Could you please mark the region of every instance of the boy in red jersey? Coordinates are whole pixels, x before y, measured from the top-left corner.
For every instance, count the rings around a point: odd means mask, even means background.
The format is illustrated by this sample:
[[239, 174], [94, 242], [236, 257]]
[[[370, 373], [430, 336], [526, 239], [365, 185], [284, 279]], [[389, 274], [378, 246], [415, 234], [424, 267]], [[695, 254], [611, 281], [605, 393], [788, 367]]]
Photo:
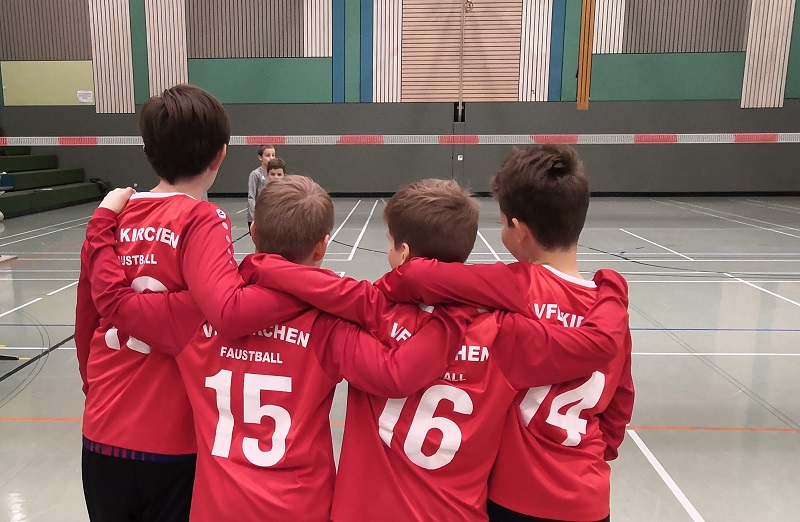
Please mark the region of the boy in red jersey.
[[[570, 348], [549, 349], [532, 341], [524, 321], [503, 312], [479, 316], [468, 330], [461, 349], [435, 384], [404, 399], [388, 399], [350, 388], [348, 410], [331, 519], [344, 521], [391, 520], [485, 520], [488, 478], [499, 447], [506, 415], [519, 390], [583, 376], [616, 357], [628, 338], [626, 287], [620, 275], [605, 271], [596, 275], [600, 290], [584, 289], [598, 304], [592, 310], [607, 334], [600, 342], [598, 328], [555, 328], [586, 339]], [[459, 262], [466, 260], [476, 239], [478, 216], [477, 203], [453, 181], [423, 180], [400, 190], [388, 203], [384, 214], [389, 230], [389, 260], [393, 268], [416, 256]], [[260, 268], [260, 284], [291, 292], [325, 310], [361, 323], [385, 340], [401, 338], [418, 327], [419, 315], [413, 306], [390, 304], [381, 292], [368, 283], [339, 279], [331, 273], [306, 269], [272, 259], [255, 257], [251, 261]], [[528, 305], [525, 291], [532, 285], [530, 268], [519, 265], [508, 268], [499, 278], [482, 284], [497, 285], [498, 300], [523, 308]], [[589, 325], [593, 315], [571, 323]], [[377, 285], [386, 286], [386, 278]]]
[[[633, 410], [634, 389], [631, 371], [631, 347], [629, 334], [613, 358], [580, 378], [530, 389], [519, 394], [507, 418], [502, 442], [489, 484], [489, 512], [491, 520], [510, 521], [594, 521], [610, 519], [610, 467], [606, 462], [615, 459]], [[516, 309], [516, 300], [501, 304], [502, 298], [488, 282], [514, 278], [511, 270], [520, 265], [528, 266], [533, 285], [521, 284], [529, 304], [525, 314], [552, 323], [572, 327], [593, 303], [595, 292], [591, 284], [582, 279], [577, 267], [577, 245], [588, 208], [589, 190], [582, 164], [573, 150], [567, 147], [541, 146], [513, 152], [492, 179], [492, 192], [499, 203], [503, 243], [520, 263], [507, 266], [503, 264], [468, 266], [420, 260], [405, 265], [384, 280], [391, 295], [398, 299], [449, 300]]]
[[[463, 336], [463, 325], [450, 323], [449, 333], [432, 324], [436, 318], [414, 306], [408, 306], [417, 325], [410, 327], [418, 333], [405, 343], [411, 334], [396, 323], [385, 331], [393, 330], [394, 347], [403, 349], [378, 353], [376, 342], [353, 327], [311, 311], [285, 323], [239, 340], [215, 336], [208, 324], [199, 330], [190, 346], [179, 352], [177, 358], [194, 411], [200, 449], [192, 509], [192, 520], [218, 520], [223, 519], [328, 520], [333, 486], [333, 463], [327, 418], [334, 385], [344, 375], [352, 385], [375, 396], [405, 396], [443, 374], [455, 350], [448, 355], [447, 344]], [[287, 180], [268, 185], [259, 197], [254, 232], [258, 251], [278, 252], [288, 259], [315, 265], [320, 264], [334, 219], [330, 199], [309, 179], [291, 175]], [[113, 221], [98, 229], [99, 216], [90, 222], [90, 265], [94, 292], [99, 301], [131, 298], [131, 293], [111, 248], [114, 242]], [[578, 344], [577, 336], [527, 320], [526, 341]], [[241, 271], [247, 281], [256, 277], [251, 255], [242, 264]], [[173, 297], [173, 295], [133, 295], [137, 302]], [[258, 391], [266, 391], [266, 406], [261, 402]], [[311, 349], [297, 349], [304, 341]], [[186, 334], [176, 330], [172, 335], [179, 337]], [[243, 424], [239, 419], [239, 411], [244, 412]], [[272, 419], [261, 425], [263, 416]], [[438, 320], [448, 324], [446, 315]]]
[[[189, 323], [198, 325], [205, 316], [218, 331], [238, 337], [287, 319], [304, 308], [286, 296], [274, 295], [265, 308], [256, 311], [243, 306], [241, 298], [252, 291], [244, 286], [233, 257], [230, 220], [220, 208], [200, 199], [213, 182], [225, 155], [231, 127], [223, 106], [208, 93], [196, 87], [180, 84], [145, 102], [139, 120], [146, 156], [161, 181], [150, 193], [137, 194], [119, 217], [117, 254], [134, 289], [156, 291], [189, 289], [189, 293], [174, 298], [189, 303], [197, 302], [201, 311], [180, 316], [143, 314], [123, 309], [113, 321], [102, 319], [93, 302], [87, 261], [88, 241], [84, 244], [76, 310], [75, 343], [86, 400], [83, 421], [82, 477], [89, 516], [94, 521], [147, 520], [187, 520], [197, 451], [190, 406], [174, 359], [151, 351], [147, 341], [168, 339], [176, 324]], [[112, 211], [100, 208], [113, 219], [117, 217]]]
[[[194, 413], [199, 449], [191, 512], [192, 521], [245, 520], [329, 520], [335, 474], [329, 416], [335, 386], [344, 376], [355, 386], [382, 395], [403, 396], [431, 382], [445, 367], [464, 335], [467, 315], [457, 309], [441, 315], [439, 307], [429, 315], [430, 321], [399, 350], [386, 351], [375, 338], [354, 325], [307, 307], [294, 318], [238, 339], [218, 335], [207, 322], [200, 329], [186, 322], [171, 333], [176, 341], [162, 348], [176, 358]], [[291, 176], [264, 187], [257, 200], [253, 233], [258, 250], [277, 254], [294, 263], [317, 267], [322, 262], [335, 217], [330, 197], [308, 177]], [[113, 226], [98, 230], [94, 219], [89, 255], [94, 292], [132, 293], [110, 247], [114, 244]], [[174, 349], [182, 338], [192, 339], [185, 349]], [[136, 296], [138, 302], [166, 296]], [[248, 279], [248, 267], [243, 263], [242, 274]]]

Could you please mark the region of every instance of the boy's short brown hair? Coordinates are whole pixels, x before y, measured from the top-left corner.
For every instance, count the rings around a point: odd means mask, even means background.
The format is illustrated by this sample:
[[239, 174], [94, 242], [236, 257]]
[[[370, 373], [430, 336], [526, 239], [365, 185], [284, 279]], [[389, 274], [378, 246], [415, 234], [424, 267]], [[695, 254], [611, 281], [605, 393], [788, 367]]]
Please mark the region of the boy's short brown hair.
[[167, 89], [159, 96], [151, 97], [143, 106], [139, 120], [140, 131], [144, 142], [144, 150], [148, 160], [160, 178], [172, 184], [182, 178], [191, 178], [202, 174], [210, 165], [223, 146], [228, 144], [230, 137], [230, 122], [223, 106], [209, 93], [195, 86], [182, 84]]
[[253, 239], [258, 252], [264, 253], [277, 254], [292, 262], [301, 262], [310, 256], [316, 245], [332, 231], [334, 223], [334, 210], [332, 200], [326, 191], [307, 176], [291, 175], [270, 183], [259, 193], [255, 206], [255, 233]]
[[397, 248], [407, 242], [412, 255], [440, 260], [446, 262], [465, 262], [474, 246], [478, 230], [479, 204], [466, 189], [461, 187], [454, 180], [443, 180], [430, 178], [412, 183], [400, 189], [388, 202], [384, 211], [384, 219]]
[[270, 149], [275, 150], [275, 148], [273, 145], [265, 144], [258, 147], [257, 151], [259, 156], [262, 156], [265, 150], [269, 150]]
[[286, 166], [286, 162], [281, 158], [276, 157], [267, 162], [267, 171], [275, 169], [283, 169], [285, 174]]
[[583, 166], [574, 149], [565, 146], [543, 145], [514, 151], [504, 162], [491, 179], [492, 192], [509, 224], [514, 217], [529, 227], [537, 240], [546, 250], [559, 250], [569, 248], [577, 243], [585, 222], [590, 196], [588, 183]]

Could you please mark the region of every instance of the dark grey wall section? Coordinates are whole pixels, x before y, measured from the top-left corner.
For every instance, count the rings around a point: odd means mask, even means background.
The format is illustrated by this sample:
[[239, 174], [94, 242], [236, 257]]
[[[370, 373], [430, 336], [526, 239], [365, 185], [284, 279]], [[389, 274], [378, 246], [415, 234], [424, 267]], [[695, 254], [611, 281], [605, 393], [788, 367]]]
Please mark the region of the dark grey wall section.
[[239, 0], [227, 0], [212, 2], [205, 0], [188, 0], [186, 4], [187, 24], [187, 42], [189, 58], [238, 58], [261, 57], [303, 57], [303, 0], [272, 0], [268, 2], [243, 2]]
[[92, 56], [88, 2], [84, 0], [2, 0], [0, 4], [0, 61], [91, 60]]
[[733, 52], [746, 50], [749, 22], [752, 0], [628, 0], [626, 4], [625, 23], [623, 35], [623, 53], [672, 53], [695, 52]]
[[[594, 145], [577, 147], [587, 167], [593, 192], [800, 192], [800, 180], [796, 166], [800, 164], [800, 144], [778, 145]], [[783, 109], [740, 109], [738, 101], [658, 102], [616, 102], [592, 103], [588, 111], [576, 111], [574, 103], [469, 103], [462, 132], [472, 134], [508, 134], [797, 132], [800, 100], [787, 100]], [[327, 189], [336, 193], [391, 192], [410, 181], [427, 177], [454, 178], [481, 192], [488, 190], [488, 178], [513, 146], [277, 146], [278, 155], [286, 159], [290, 172], [311, 175]], [[403, 104], [228, 105], [235, 135], [417, 134], [452, 134], [453, 104]], [[0, 116], [8, 136], [111, 135], [138, 135], [136, 115], [96, 114], [92, 107], [3, 107]], [[157, 182], [139, 147], [54, 147], [49, 150], [58, 154], [64, 166], [85, 168], [89, 177], [105, 178], [117, 187], [137, 183], [144, 189]], [[247, 174], [258, 165], [255, 146], [232, 146], [211, 192], [237, 194], [246, 192]], [[453, 157], [463, 153], [462, 163]]]

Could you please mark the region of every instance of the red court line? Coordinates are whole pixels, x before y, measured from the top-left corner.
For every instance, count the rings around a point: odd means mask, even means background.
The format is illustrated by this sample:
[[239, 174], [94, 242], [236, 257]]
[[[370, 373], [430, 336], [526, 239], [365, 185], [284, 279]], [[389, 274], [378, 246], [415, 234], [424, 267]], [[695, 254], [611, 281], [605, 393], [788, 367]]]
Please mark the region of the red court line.
[[[793, 433], [799, 431], [793, 428], [743, 427], [704, 427], [682, 426], [628, 426], [627, 430], [646, 431], [710, 431], [733, 432], [766, 432]], [[76, 418], [68, 417], [64, 418], [54, 417], [0, 417], [0, 422], [81, 422], [82, 418]], [[332, 426], [344, 426], [345, 423], [341, 421], [329, 421]]]

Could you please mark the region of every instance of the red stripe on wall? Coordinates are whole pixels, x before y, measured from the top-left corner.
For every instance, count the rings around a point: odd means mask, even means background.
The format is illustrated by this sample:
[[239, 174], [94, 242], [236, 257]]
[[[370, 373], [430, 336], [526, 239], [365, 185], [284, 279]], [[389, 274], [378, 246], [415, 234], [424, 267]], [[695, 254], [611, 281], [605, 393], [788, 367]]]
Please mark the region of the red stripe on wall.
[[540, 135], [531, 135], [533, 142], [537, 144], [578, 144], [578, 134], [542, 134]]
[[735, 143], [774, 143], [778, 142], [778, 133], [734, 133]]
[[61, 145], [77, 146], [84, 145], [98, 145], [98, 136], [69, 136], [67, 137], [58, 137], [58, 144]]
[[350, 144], [357, 145], [384, 144], [384, 135], [341, 135], [335, 144]]
[[264, 144], [279, 145], [284, 145], [286, 142], [286, 136], [270, 136], [264, 135], [262, 136], [246, 136], [246, 143], [249, 145], [260, 145]]
[[634, 143], [678, 143], [678, 138], [677, 134], [635, 134], [634, 137]]
[[438, 140], [438, 144], [479, 144], [480, 140], [478, 135], [439, 135]]

